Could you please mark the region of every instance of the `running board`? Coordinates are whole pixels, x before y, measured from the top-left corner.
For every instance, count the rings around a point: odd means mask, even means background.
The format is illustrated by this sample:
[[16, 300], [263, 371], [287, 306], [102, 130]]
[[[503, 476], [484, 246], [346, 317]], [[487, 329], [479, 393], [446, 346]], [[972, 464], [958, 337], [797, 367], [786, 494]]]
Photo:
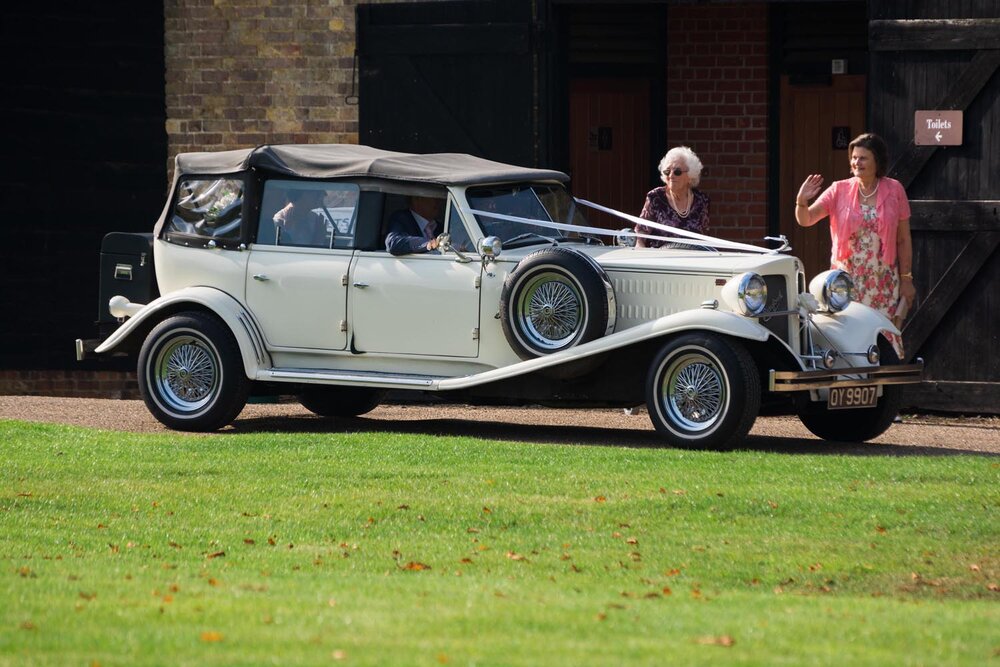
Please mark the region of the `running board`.
[[439, 376], [408, 374], [395, 374], [379, 372], [339, 371], [290, 368], [273, 368], [259, 371], [256, 376], [257, 381], [291, 382], [364, 386], [391, 389], [436, 389], [437, 382], [447, 378]]

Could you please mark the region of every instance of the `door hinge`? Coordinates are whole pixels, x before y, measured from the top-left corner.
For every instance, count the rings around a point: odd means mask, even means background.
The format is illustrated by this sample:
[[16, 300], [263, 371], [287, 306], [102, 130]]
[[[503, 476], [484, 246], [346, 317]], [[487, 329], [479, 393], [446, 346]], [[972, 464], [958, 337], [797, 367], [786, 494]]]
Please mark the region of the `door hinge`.
[[472, 340], [479, 340], [480, 329], [477, 327], [478, 328], [473, 328], [472, 333]]
[[341, 280], [342, 286], [347, 287], [349, 284], [348, 274], [343, 274]]
[[477, 276], [475, 277], [474, 288], [478, 290], [481, 286], [481, 276]]
[[348, 330], [347, 321], [345, 320], [341, 320], [340, 323], [340, 327], [339, 327], [341, 332], [345, 332]]

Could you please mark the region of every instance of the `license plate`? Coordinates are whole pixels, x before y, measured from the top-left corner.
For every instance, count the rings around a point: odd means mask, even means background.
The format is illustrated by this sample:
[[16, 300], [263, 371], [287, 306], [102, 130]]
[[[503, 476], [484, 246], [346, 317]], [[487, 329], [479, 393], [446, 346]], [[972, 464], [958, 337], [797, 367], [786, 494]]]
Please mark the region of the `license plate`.
[[865, 408], [874, 407], [877, 402], [878, 390], [877, 386], [854, 386], [852, 387], [834, 387], [829, 389], [827, 406], [829, 410], [844, 409]]

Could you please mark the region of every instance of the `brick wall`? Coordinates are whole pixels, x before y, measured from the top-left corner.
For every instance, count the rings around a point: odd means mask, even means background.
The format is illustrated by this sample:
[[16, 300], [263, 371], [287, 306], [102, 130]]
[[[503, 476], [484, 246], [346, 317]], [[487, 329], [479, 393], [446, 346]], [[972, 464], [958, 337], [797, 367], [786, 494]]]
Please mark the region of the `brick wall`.
[[63, 396], [85, 398], [139, 399], [137, 382], [134, 372], [112, 371], [33, 370], [0, 370], [0, 395]]
[[274, 143], [358, 143], [358, 107], [344, 102], [350, 94], [355, 37], [355, 0], [284, 0], [280, 3], [261, 0], [165, 0], [165, 14], [167, 132], [171, 159], [179, 152], [194, 150], [215, 150]]
[[700, 186], [711, 198], [711, 233], [725, 238], [760, 243], [767, 230], [767, 185], [768, 59], [767, 6], [759, 3], [729, 5], [671, 6], [668, 14], [667, 131], [668, 146], [689, 145], [705, 164]]

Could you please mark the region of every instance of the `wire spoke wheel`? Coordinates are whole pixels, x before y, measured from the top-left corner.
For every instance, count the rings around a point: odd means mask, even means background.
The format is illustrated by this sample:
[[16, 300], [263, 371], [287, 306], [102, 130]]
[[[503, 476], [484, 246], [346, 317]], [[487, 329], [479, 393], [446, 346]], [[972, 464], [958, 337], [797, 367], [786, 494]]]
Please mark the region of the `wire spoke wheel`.
[[583, 321], [585, 306], [581, 292], [565, 275], [553, 272], [546, 272], [537, 275], [522, 291], [517, 306], [517, 313], [522, 322], [523, 329], [537, 347], [550, 350], [557, 349], [563, 346], [577, 335]]
[[729, 449], [741, 444], [755, 421], [760, 405], [760, 383], [757, 368], [748, 351], [741, 342], [708, 332], [692, 332], [679, 335], [666, 341], [654, 359], [649, 371], [646, 384], [647, 410], [655, 429], [672, 445], [687, 448], [714, 448]]
[[154, 362], [153, 381], [159, 394], [172, 409], [181, 412], [196, 411], [212, 400], [220, 385], [220, 368], [217, 352], [200, 338], [193, 335], [178, 335], [162, 347]]
[[692, 353], [677, 358], [665, 372], [661, 399], [672, 418], [689, 430], [698, 431], [709, 428], [720, 419], [728, 397], [723, 372], [714, 360], [702, 354]]
[[211, 431], [229, 424], [245, 406], [251, 385], [244, 369], [239, 346], [231, 331], [216, 316], [198, 312], [185, 312], [167, 318], [152, 329], [143, 344], [138, 361], [139, 390], [149, 410], [157, 419], [170, 428], [188, 431]]

